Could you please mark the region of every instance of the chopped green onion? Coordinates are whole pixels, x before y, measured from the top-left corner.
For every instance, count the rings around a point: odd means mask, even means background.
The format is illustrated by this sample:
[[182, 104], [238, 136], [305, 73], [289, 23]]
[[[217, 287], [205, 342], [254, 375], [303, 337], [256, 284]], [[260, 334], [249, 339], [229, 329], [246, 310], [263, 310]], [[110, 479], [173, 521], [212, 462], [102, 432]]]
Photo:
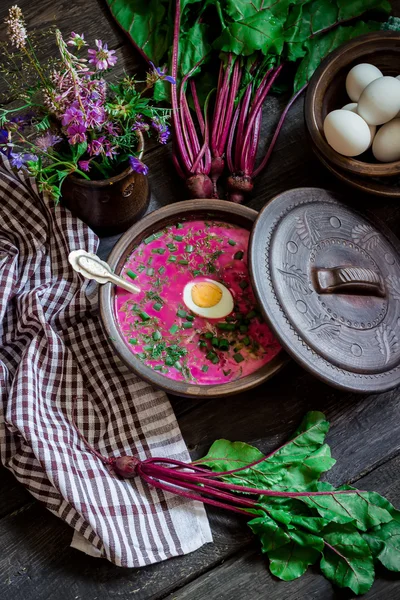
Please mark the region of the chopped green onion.
[[183, 229], [184, 225], [180, 223], [177, 223], [176, 226], [177, 229]]
[[173, 252], [177, 250], [178, 248], [172, 243], [168, 243], [167, 246], [171, 252]]
[[226, 339], [220, 339], [219, 342], [219, 348], [222, 350], [228, 350], [229, 348], [229, 341]]
[[206, 339], [210, 339], [213, 338], [213, 334], [210, 332], [208, 332], [204, 334], [204, 336]]
[[175, 263], [177, 261], [177, 257], [172, 255], [173, 256], [169, 256], [168, 261], [170, 263]]
[[153, 346], [150, 344], [143, 346], [143, 349], [147, 351], [152, 350]]
[[228, 244], [232, 245], [230, 246], [234, 246], [236, 245], [236, 241], [235, 241], [231, 239], [229, 239], [228, 242]]
[[155, 235], [153, 234], [151, 235], [144, 240], [144, 242], [146, 245], [150, 243], [156, 239]]
[[147, 275], [150, 276], [154, 275], [154, 268], [149, 267], [146, 272]]
[[236, 319], [235, 318], [231, 316], [227, 316], [226, 319], [227, 322], [232, 322]]
[[129, 343], [133, 345], [136, 345], [138, 342], [137, 338], [131, 338], [130, 340], [129, 338]]
[[202, 372], [206, 373], [208, 371], [209, 367], [207, 365], [203, 365], [201, 369], [202, 371]]
[[194, 276], [196, 276], [202, 273], [201, 272], [200, 270], [194, 270], [193, 273]]
[[160, 232], [158, 232], [154, 234], [153, 233], [154, 239], [160, 239], [158, 238], [162, 237], [163, 233], [161, 230]]
[[203, 340], [200, 340], [199, 343], [199, 347], [207, 347], [207, 342]]
[[163, 366], [161, 365], [155, 365], [153, 368], [153, 370], [157, 371], [161, 371], [163, 370]]
[[153, 332], [152, 337], [154, 341], [158, 341], [162, 339], [162, 335], [160, 331], [159, 332], [158, 330]]
[[206, 356], [207, 359], [211, 360], [216, 357], [217, 357], [216, 353], [213, 351], [209, 351]]
[[244, 337], [242, 341], [245, 346], [248, 346], [250, 343], [250, 339], [247, 335], [246, 337]]
[[185, 329], [189, 329], [193, 327], [193, 323], [191, 322], [184, 322], [182, 325], [183, 328]]
[[244, 357], [239, 353], [237, 353], [233, 355], [233, 359], [237, 362], [235, 363], [242, 363], [240, 362], [244, 361]]
[[182, 366], [180, 362], [178, 361], [176, 361], [174, 365], [174, 367], [178, 370], [182, 370]]
[[244, 252], [243, 251], [239, 251], [235, 253], [234, 258], [236, 260], [242, 260], [244, 255]]
[[137, 354], [138, 357], [142, 359], [146, 358], [146, 354], [142, 352], [141, 352]]
[[179, 261], [178, 259], [178, 264], [183, 265], [187, 265], [189, 264], [188, 260], [184, 259], [180, 259]]
[[248, 287], [249, 283], [246, 281], [244, 280], [239, 283], [239, 287], [243, 290], [244, 290]]
[[186, 245], [185, 250], [185, 251], [189, 253], [193, 252], [194, 249], [193, 245]]
[[239, 329], [241, 333], [247, 333], [248, 329], [248, 326], [246, 325], [240, 325]]
[[183, 241], [183, 236], [179, 235], [175, 235], [174, 234], [173, 239], [180, 242]]
[[179, 329], [178, 325], [172, 325], [169, 331], [171, 334], [175, 334]]
[[139, 265], [137, 269], [139, 272], [140, 273], [144, 271], [145, 267], [144, 265]]
[[150, 319], [150, 317], [145, 311], [141, 311], [140, 313], [139, 311], [139, 317], [144, 321], [146, 321]]
[[185, 310], [179, 309], [176, 314], [179, 317], [183, 318], [187, 317], [187, 312]]
[[231, 369], [225, 371], [224, 369], [223, 372], [224, 376], [227, 376], [231, 373]]
[[162, 266], [158, 269], [158, 273], [162, 275], [165, 271], [165, 267], [163, 266]]
[[164, 364], [168, 366], [173, 366], [175, 362], [175, 360], [171, 357], [167, 356], [164, 361]]
[[235, 324], [233, 323], [227, 323], [223, 322], [221, 323], [217, 323], [218, 330], [219, 329], [226, 331], [231, 331], [235, 330]]
[[186, 317], [187, 321], [194, 321], [194, 316], [190, 315], [187, 315]]
[[218, 338], [214, 337], [213, 337], [211, 341], [211, 343], [213, 347], [217, 347], [218, 349], [219, 345], [219, 341]]
[[147, 264], [150, 265], [152, 264], [153, 258], [151, 255], [148, 260]]
[[246, 315], [246, 319], [250, 320], [251, 319], [255, 317], [257, 313], [253, 310], [251, 311]]
[[156, 248], [152, 249], [152, 253], [156, 254], [160, 254], [161, 255], [165, 253], [166, 249], [162, 247], [158, 248]]
[[135, 279], [139, 276], [131, 270], [127, 270], [126, 274], [132, 279]]
[[218, 356], [216, 356], [212, 358], [211, 361], [213, 364], [217, 364], [219, 361]]
[[160, 303], [156, 303], [153, 305], [153, 309], [157, 311], [160, 311], [162, 307], [162, 304]]

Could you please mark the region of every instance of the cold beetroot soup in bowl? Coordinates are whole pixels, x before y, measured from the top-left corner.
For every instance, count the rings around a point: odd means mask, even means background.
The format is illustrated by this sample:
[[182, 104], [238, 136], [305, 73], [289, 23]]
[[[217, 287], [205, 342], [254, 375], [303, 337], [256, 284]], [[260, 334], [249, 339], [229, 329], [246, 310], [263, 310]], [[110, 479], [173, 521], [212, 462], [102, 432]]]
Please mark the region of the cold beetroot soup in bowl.
[[108, 283], [100, 288], [100, 309], [103, 326], [111, 344], [123, 362], [143, 379], [168, 392], [189, 397], [224, 397], [255, 387], [273, 375], [285, 364], [287, 357], [263, 317], [253, 291], [247, 262], [250, 232], [257, 215], [253, 209], [219, 200], [190, 200], [167, 206], [152, 213], [136, 224], [122, 236], [107, 260], [114, 272], [139, 286], [141, 292], [134, 295]]

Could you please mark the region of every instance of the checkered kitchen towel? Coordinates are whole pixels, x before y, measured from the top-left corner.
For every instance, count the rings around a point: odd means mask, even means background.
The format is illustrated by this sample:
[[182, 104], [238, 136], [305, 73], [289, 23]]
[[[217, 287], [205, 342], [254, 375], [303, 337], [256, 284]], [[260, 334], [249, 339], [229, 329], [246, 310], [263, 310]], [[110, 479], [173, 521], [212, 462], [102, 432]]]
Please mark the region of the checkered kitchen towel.
[[95, 253], [99, 242], [91, 230], [62, 207], [52, 208], [47, 200], [38, 195], [33, 184], [22, 176], [12, 174], [5, 163], [0, 163], [0, 453], [2, 462], [30, 492], [50, 510], [74, 528], [77, 534], [73, 545], [125, 567], [137, 567], [193, 551], [212, 539], [203, 505], [147, 487], [140, 479], [120, 480], [86, 449], [71, 426], [72, 397], [86, 397], [77, 405], [78, 425], [93, 446], [106, 456], [134, 454], [143, 459], [152, 455], [188, 460], [189, 456], [167, 397], [128, 371], [114, 354], [103, 334], [98, 316], [97, 297], [86, 294], [88, 283], [72, 270], [67, 259], [69, 252], [79, 248]]

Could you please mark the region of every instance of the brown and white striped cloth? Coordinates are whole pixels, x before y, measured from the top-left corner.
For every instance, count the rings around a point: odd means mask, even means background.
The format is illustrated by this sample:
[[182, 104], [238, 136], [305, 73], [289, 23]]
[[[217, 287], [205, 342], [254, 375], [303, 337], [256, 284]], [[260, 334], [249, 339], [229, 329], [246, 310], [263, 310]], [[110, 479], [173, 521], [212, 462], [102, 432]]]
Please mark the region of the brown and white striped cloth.
[[37, 193], [34, 183], [21, 174], [16, 175], [9, 171], [8, 162], [0, 163], [0, 454], [2, 462], [30, 492], [52, 512], [74, 528], [76, 534], [72, 545], [94, 555], [102, 556], [119, 566], [137, 567], [193, 551], [212, 539], [203, 505], [147, 487], [140, 479], [122, 480], [113, 475], [81, 442], [71, 424], [72, 397], [86, 398], [77, 404], [78, 426], [94, 447], [105, 456], [133, 454], [143, 459], [152, 455], [188, 460], [189, 456], [167, 396], [131, 374], [116, 357], [104, 336], [98, 316], [97, 294], [87, 294], [87, 282], [70, 267], [67, 258], [70, 251], [81, 248], [96, 253], [99, 240], [88, 227], [61, 207], [54, 208], [48, 200]]

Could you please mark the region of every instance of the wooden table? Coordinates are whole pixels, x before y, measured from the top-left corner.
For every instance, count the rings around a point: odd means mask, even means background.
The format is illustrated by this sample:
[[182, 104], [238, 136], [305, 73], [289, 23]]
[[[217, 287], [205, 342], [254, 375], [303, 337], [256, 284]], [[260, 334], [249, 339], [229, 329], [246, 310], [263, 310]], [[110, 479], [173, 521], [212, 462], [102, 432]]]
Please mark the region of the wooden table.
[[[0, 598], [14, 600], [109, 600], [134, 598], [138, 600], [194, 600], [206, 598], [222, 600], [288, 600], [349, 598], [354, 596], [332, 587], [315, 566], [298, 580], [290, 583], [278, 581], [269, 574], [266, 562], [246, 525], [235, 516], [208, 509], [215, 542], [189, 555], [141, 569], [120, 569], [103, 560], [88, 557], [69, 547], [73, 531], [37, 503], [4, 468], [0, 472]], [[400, 507], [400, 392], [396, 390], [378, 395], [359, 395], [338, 391], [325, 385], [291, 362], [278, 376], [250, 393], [222, 400], [192, 400], [170, 397], [183, 434], [192, 456], [201, 457], [216, 438], [247, 441], [267, 453], [286, 440], [308, 410], [321, 410], [327, 415], [332, 427], [327, 439], [338, 462], [329, 475], [329, 480], [336, 485], [345, 482], [380, 492], [396, 505]], [[323, 169], [312, 155], [305, 133], [303, 118], [303, 103], [301, 99], [293, 108], [284, 127], [268, 170], [258, 180], [249, 206], [258, 210], [277, 193], [298, 186], [340, 187]], [[104, 0], [43, 0], [39, 3], [28, 0], [20, 0], [28, 25], [43, 29], [55, 22], [65, 35], [71, 31], [84, 32], [87, 39], [101, 38], [116, 50], [119, 58], [117, 73], [137, 68], [137, 59], [130, 45], [111, 20]], [[149, 211], [180, 199], [184, 194], [171, 166], [169, 147], [153, 147], [146, 155], [153, 192]], [[400, 236], [400, 216], [398, 203], [362, 196], [342, 187], [347, 203], [363, 208], [370, 208]], [[376, 583], [365, 598], [379, 600], [400, 599], [400, 576], [378, 568]], [[267, 100], [268, 124], [264, 126], [263, 136], [267, 138], [285, 100], [272, 97]], [[101, 253], [105, 257], [117, 239], [102, 240]], [[0, 22], [15, 0], [2, 0], [0, 10]], [[45, 52], [51, 53], [49, 40], [42, 41]], [[394, 0], [395, 14], [400, 14], [400, 0]], [[0, 37], [4, 39], [5, 31], [3, 26]]]

